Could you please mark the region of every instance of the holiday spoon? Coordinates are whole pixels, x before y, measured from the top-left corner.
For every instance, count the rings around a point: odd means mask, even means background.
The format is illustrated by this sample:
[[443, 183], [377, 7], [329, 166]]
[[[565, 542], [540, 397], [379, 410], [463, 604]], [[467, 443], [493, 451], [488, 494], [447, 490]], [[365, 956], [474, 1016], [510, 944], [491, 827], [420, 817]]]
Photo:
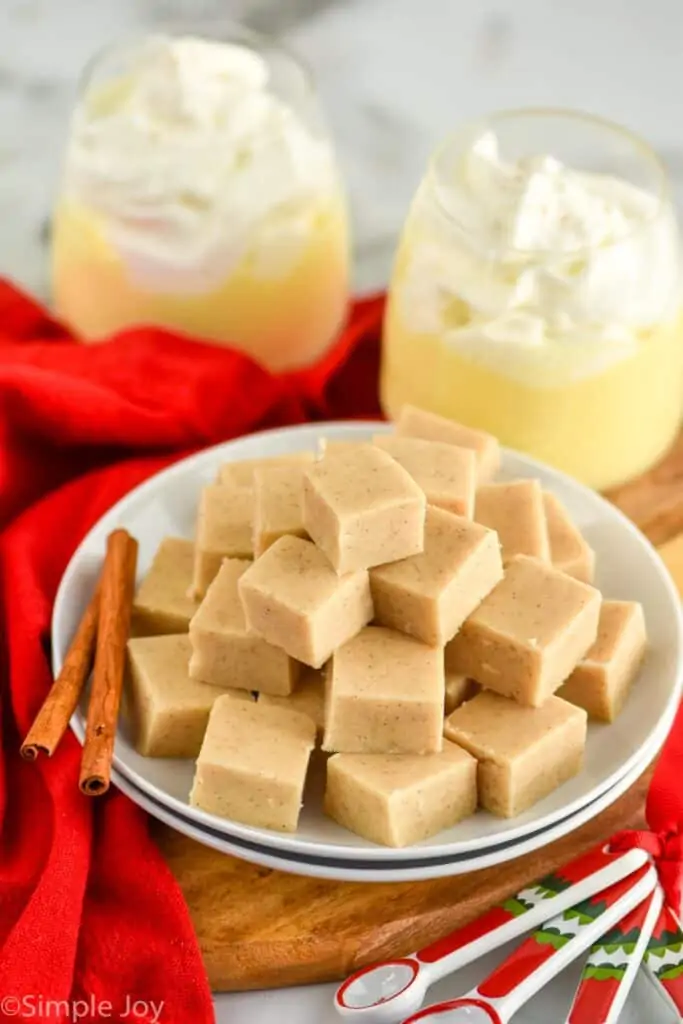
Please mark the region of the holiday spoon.
[[658, 885], [649, 898], [630, 912], [593, 944], [565, 1024], [616, 1024], [640, 967], [663, 906], [663, 891]]
[[648, 865], [602, 892], [553, 918], [526, 940], [498, 967], [473, 990], [461, 998], [433, 1005], [408, 1018], [405, 1024], [508, 1024], [515, 1013], [557, 974], [652, 893], [657, 883], [657, 874], [654, 866]]
[[647, 854], [636, 848], [624, 854], [614, 853], [605, 845], [591, 850], [512, 898], [491, 909], [474, 921], [433, 944], [409, 956], [367, 967], [350, 976], [340, 987], [335, 996], [335, 1008], [341, 1016], [357, 1019], [361, 1024], [397, 1024], [422, 1006], [428, 988], [440, 979], [537, 926], [554, 914], [558, 914], [642, 868], [648, 861]]

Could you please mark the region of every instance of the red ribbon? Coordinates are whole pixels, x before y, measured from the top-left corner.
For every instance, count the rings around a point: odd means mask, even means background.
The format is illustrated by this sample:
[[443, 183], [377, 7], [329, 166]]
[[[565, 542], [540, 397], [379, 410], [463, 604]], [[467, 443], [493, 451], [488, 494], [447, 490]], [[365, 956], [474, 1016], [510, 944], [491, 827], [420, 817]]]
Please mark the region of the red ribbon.
[[683, 705], [681, 705], [672, 728], [659, 759], [648, 793], [646, 807], [646, 819], [650, 830], [626, 830], [617, 834], [611, 841], [612, 848], [620, 852], [635, 848], [643, 849], [653, 858], [667, 902], [676, 914], [680, 915], [683, 902]]

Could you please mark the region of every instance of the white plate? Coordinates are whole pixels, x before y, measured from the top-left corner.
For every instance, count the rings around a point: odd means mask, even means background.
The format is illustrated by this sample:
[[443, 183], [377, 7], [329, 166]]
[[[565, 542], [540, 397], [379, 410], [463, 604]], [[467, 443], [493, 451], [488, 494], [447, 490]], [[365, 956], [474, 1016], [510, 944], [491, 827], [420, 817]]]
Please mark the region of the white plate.
[[252, 844], [247, 848], [234, 838], [230, 839], [214, 829], [194, 823], [185, 816], [172, 811], [139, 790], [117, 772], [113, 772], [113, 781], [127, 796], [153, 816], [175, 830], [202, 844], [229, 855], [284, 872], [339, 881], [368, 882], [387, 882], [418, 881], [453, 876], [498, 865], [532, 852], [568, 834], [595, 817], [618, 799], [643, 773], [660, 748], [652, 746], [643, 760], [621, 777], [618, 783], [579, 811], [556, 823], [529, 836], [473, 853], [447, 858], [390, 862], [369, 861], [364, 867], [360, 861], [350, 862], [345, 859], [312, 858], [307, 856], [281, 852]]
[[[409, 849], [389, 851], [352, 834], [324, 816], [319, 806], [310, 804], [303, 809], [299, 831], [291, 836], [230, 822], [190, 807], [187, 801], [194, 766], [188, 761], [143, 758], [119, 732], [114, 763], [117, 772], [142, 792], [200, 826], [205, 825], [223, 834], [276, 850], [351, 860], [409, 860], [421, 857], [451, 857], [519, 838], [545, 828], [596, 800], [641, 761], [654, 736], [669, 727], [678, 704], [682, 678], [682, 635], [679, 599], [669, 575], [654, 549], [628, 519], [594, 492], [558, 472], [516, 452], [504, 452], [502, 478], [536, 477], [561, 499], [597, 553], [597, 584], [607, 597], [642, 601], [650, 637], [650, 650], [636, 686], [620, 718], [612, 726], [590, 725], [584, 771], [520, 817], [506, 822], [483, 812]], [[139, 486], [117, 504], [93, 528], [76, 551], [59, 586], [53, 618], [53, 669], [57, 672], [99, 572], [107, 534], [116, 526], [126, 527], [140, 542], [139, 573], [144, 574], [162, 537], [171, 534], [192, 537], [199, 487], [214, 479], [219, 465], [226, 461], [315, 449], [320, 436], [359, 440], [381, 429], [377, 424], [341, 423], [298, 427], [266, 432], [214, 447], [178, 463]], [[82, 737], [82, 717], [78, 713], [73, 724]]]

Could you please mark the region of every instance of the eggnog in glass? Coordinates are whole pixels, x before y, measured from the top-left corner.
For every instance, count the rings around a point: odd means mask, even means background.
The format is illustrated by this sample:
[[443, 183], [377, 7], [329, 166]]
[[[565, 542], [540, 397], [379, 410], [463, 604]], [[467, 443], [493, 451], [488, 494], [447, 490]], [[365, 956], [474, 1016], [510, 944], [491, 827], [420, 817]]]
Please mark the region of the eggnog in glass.
[[276, 46], [244, 30], [233, 28], [210, 39], [182, 33], [152, 36], [106, 49], [87, 69], [72, 120], [54, 223], [52, 264], [55, 311], [86, 341], [98, 341], [127, 326], [148, 324], [172, 328], [204, 340], [233, 345], [275, 370], [310, 364], [324, 352], [343, 323], [347, 306], [349, 264], [346, 208], [332, 144], [323, 122], [310, 76], [294, 58]]
[[496, 114], [450, 138], [435, 152], [409, 212], [396, 259], [384, 328], [381, 397], [386, 414], [394, 417], [404, 403], [411, 403], [497, 435], [505, 445], [533, 454], [597, 488], [611, 487], [645, 470], [666, 451], [680, 427], [683, 393], [683, 332], [679, 233], [663, 166], [652, 150], [636, 136], [612, 123], [570, 111], [530, 110]]

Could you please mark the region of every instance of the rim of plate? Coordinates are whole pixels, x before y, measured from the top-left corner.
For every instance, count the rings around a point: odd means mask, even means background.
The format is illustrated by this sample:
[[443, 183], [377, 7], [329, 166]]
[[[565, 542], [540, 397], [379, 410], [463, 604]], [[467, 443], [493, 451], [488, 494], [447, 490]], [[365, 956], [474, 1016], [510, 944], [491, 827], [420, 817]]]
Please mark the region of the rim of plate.
[[[198, 825], [183, 815], [172, 811], [113, 770], [112, 781], [126, 795], [145, 811], [169, 827], [214, 850], [253, 863], [299, 875], [341, 881], [380, 882], [418, 881], [457, 875], [498, 865], [534, 851], [571, 833], [596, 817], [619, 799], [644, 773], [655, 758], [659, 748], [651, 751], [613, 786], [594, 801], [549, 827], [516, 840], [492, 846], [489, 851], [478, 855], [474, 853], [422, 860], [392, 862], [370, 861], [368, 868], [357, 862], [350, 863], [341, 859], [289, 854], [227, 836], [215, 829]], [[455, 866], [459, 867], [457, 871], [449, 870]]]
[[[93, 535], [112, 529], [126, 509], [153, 494], [160, 482], [230, 460], [231, 454], [242, 458], [259, 457], [259, 453], [250, 451], [271, 440], [278, 439], [298, 438], [312, 449], [321, 435], [350, 434], [361, 436], [391, 430], [385, 421], [323, 421], [261, 431], [209, 447], [177, 461], [136, 486], [111, 507], [90, 529], [72, 555], [58, 587], [52, 617], [52, 665], [55, 676], [61, 667], [67, 642], [62, 622], [66, 615], [67, 595]], [[610, 789], [640, 760], [665, 719], [667, 732], [673, 720], [683, 686], [683, 617], [678, 592], [656, 549], [628, 517], [598, 493], [563, 473], [523, 453], [503, 448], [503, 468], [508, 459], [522, 461], [529, 476], [541, 476], [563, 488], [568, 487], [612, 520], [617, 520], [650, 560], [668, 600], [676, 624], [672, 641], [675, 645], [676, 665], [670, 693], [661, 715], [651, 732], [627, 758], [588, 792], [532, 821], [506, 828], [502, 842], [513, 841], [550, 826], [559, 820], [575, 813]], [[120, 775], [173, 811], [227, 835], [273, 849], [351, 860], [386, 860], [386, 849], [382, 847], [357, 847], [301, 838], [298, 834], [277, 833], [221, 818], [198, 809], [162, 790], [125, 764], [115, 752], [113, 766]], [[447, 857], [479, 849], [486, 840], [480, 837], [431, 845], [428, 856]], [[417, 846], [392, 850], [391, 861], [410, 860]], [[81, 721], [78, 710], [72, 720], [72, 728]], [[259, 452], [266, 458], [270, 452]]]

